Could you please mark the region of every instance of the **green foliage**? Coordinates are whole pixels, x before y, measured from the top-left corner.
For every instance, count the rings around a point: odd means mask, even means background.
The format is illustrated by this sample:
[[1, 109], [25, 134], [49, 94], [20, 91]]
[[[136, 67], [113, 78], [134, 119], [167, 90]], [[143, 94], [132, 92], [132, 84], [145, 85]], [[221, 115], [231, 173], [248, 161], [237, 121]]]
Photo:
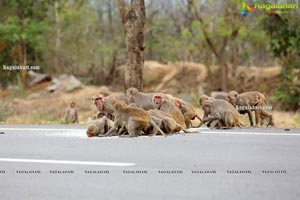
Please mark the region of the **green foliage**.
[[283, 108], [295, 110], [299, 107], [300, 97], [300, 48], [299, 50], [300, 42], [300, 30], [299, 15], [293, 12], [285, 15], [272, 14], [265, 17], [264, 26], [265, 29], [270, 36], [270, 45], [275, 57], [279, 58], [282, 64], [283, 70], [283, 81], [277, 92], [274, 97], [274, 99], [281, 101], [283, 105]]
[[[1, 17], [0, 26], [0, 47], [0, 58], [1, 64], [8, 65], [21, 65], [19, 64], [37, 65], [41, 57], [43, 44], [44, 44], [44, 35], [48, 28], [47, 23], [43, 20], [46, 15], [46, 1], [41, 1], [39, 0], [35, 1], [31, 0], [27, 1], [11, 0], [13, 1], [4, 1], [3, 13]], [[17, 71], [6, 71], [2, 70], [0, 77], [0, 84], [2, 87], [6, 87], [10, 84], [16, 84], [17, 82], [16, 76], [21, 72]]]

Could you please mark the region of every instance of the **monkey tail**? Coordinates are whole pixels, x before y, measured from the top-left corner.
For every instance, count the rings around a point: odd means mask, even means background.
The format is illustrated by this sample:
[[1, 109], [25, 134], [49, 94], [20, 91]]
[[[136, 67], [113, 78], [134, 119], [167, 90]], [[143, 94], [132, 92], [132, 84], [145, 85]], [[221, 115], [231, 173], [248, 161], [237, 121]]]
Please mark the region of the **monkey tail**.
[[150, 123], [151, 123], [152, 126], [164, 136], [166, 136], [166, 134], [159, 128], [155, 122], [151, 119]]

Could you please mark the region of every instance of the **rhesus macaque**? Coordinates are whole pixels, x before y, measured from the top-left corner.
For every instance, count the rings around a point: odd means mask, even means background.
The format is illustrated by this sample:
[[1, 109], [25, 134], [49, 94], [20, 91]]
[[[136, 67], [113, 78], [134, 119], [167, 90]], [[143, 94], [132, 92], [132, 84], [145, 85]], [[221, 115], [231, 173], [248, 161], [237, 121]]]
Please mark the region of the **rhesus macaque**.
[[163, 135], [165, 135], [165, 134], [155, 123], [151, 118], [150, 114], [144, 110], [143, 109], [125, 105], [118, 103], [117, 102], [114, 106], [115, 114], [115, 118], [113, 126], [105, 135], [106, 136], [111, 136], [119, 133], [124, 130], [122, 129], [127, 129], [128, 135], [129, 133], [129, 137], [136, 137], [143, 133], [142, 131], [147, 129], [151, 125], [156, 129]]
[[189, 103], [183, 100], [178, 98], [174, 98], [174, 102], [175, 104], [180, 110], [184, 116], [185, 120], [186, 127], [188, 128], [192, 127], [191, 119], [192, 120], [194, 120], [196, 117], [201, 123], [201, 119], [197, 114], [195, 108]]
[[105, 116], [99, 119], [91, 120], [90, 119], [87, 123], [87, 132], [86, 132], [88, 137], [100, 136], [104, 136], [113, 125], [113, 121], [112, 121]]
[[[232, 91], [228, 93], [228, 101], [234, 106], [239, 108], [238, 110], [240, 114], [244, 114], [247, 113], [250, 121], [251, 126], [253, 126], [254, 125], [251, 111], [255, 111], [255, 121], [257, 126], [261, 120], [261, 124], [262, 126], [262, 122], [268, 120], [270, 123], [266, 125], [274, 125], [272, 116], [267, 113], [262, 109], [251, 109], [251, 107], [259, 106], [262, 107], [267, 105], [265, 96], [261, 93], [256, 91], [248, 92], [246, 92], [239, 94], [235, 91]], [[268, 118], [265, 120], [263, 119]]]
[[202, 107], [205, 113], [205, 116], [202, 122], [203, 123], [210, 122], [216, 124], [215, 122], [217, 122], [219, 126], [226, 128], [230, 128], [238, 126], [239, 127], [243, 126], [239, 121], [239, 114], [237, 110], [229, 103], [227, 101], [221, 100], [207, 100], [203, 102], [202, 103]]
[[171, 95], [159, 93], [147, 93], [139, 92], [138, 89], [132, 87], [126, 90], [126, 97], [125, 95], [126, 102], [127, 104], [134, 103], [135, 103], [136, 106], [145, 110], [155, 109], [155, 106], [152, 100], [153, 100], [153, 96], [158, 95], [162, 97], [170, 100], [173, 101], [173, 97]]
[[207, 96], [208, 95], [201, 95], [199, 98], [198, 102], [201, 108], [203, 103], [203, 102], [207, 100], [211, 100], [211, 101], [215, 100], [215, 98]]
[[[202, 107], [204, 102], [207, 101], [215, 101], [216, 99], [212, 97], [210, 97], [206, 95], [201, 95], [199, 98], [198, 102], [200, 107], [203, 109], [203, 107]], [[220, 128], [224, 127], [224, 122], [223, 124], [221, 120], [217, 120], [207, 123], [207, 126], [211, 128]], [[208, 117], [208, 113], [204, 112], [203, 115], [202, 119], [205, 119], [203, 118]], [[201, 124], [197, 127], [199, 127], [203, 124]]]
[[163, 132], [168, 133], [173, 133], [181, 131], [181, 130], [185, 132], [185, 133], [189, 133], [189, 131], [175, 121], [171, 115], [167, 113], [160, 110], [156, 110], [150, 109], [152, 110], [147, 111], [150, 115], [154, 122], [160, 127]]
[[97, 113], [93, 115], [92, 119], [93, 118], [94, 119], [98, 119], [103, 117], [104, 116], [105, 116], [103, 105], [103, 101], [104, 97], [102, 94], [95, 94], [97, 95], [93, 95], [91, 98], [92, 103], [94, 104], [97, 110]]
[[67, 108], [64, 116], [64, 121], [67, 123], [79, 123], [78, 116], [77, 108], [76, 107], [76, 103], [73, 101], [72, 101]]
[[225, 92], [219, 91], [215, 91], [211, 92], [210, 96], [215, 99], [219, 99], [226, 100], [227, 102], [228, 96], [227, 98], [228, 94]]
[[[98, 112], [96, 113], [96, 117], [100, 118], [104, 116], [108, 117], [109, 119], [113, 120], [114, 112], [114, 106], [117, 102], [118, 103], [125, 105], [125, 103], [124, 103], [118, 99], [114, 97], [110, 96], [104, 97], [104, 96], [100, 94], [97, 94], [91, 97], [92, 101], [96, 107]], [[94, 116], [93, 118], [95, 118]]]
[[155, 95], [152, 100], [155, 105], [155, 109], [157, 109], [165, 112], [171, 115], [176, 122], [182, 126], [186, 128], [185, 125], [185, 120], [184, 116], [180, 110], [179, 109], [179, 108], [175, 106], [175, 104], [171, 101], [167, 99], [163, 99], [163, 97], [159, 95]]

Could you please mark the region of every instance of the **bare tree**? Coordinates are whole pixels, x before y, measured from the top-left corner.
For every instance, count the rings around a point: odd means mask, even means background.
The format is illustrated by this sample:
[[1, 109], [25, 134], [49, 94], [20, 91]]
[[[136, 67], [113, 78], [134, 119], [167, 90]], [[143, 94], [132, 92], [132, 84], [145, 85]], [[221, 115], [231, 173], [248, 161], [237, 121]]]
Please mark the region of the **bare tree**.
[[129, 6], [122, 0], [118, 0], [118, 3], [121, 20], [123, 24], [125, 32], [128, 55], [128, 57], [125, 75], [125, 85], [126, 89], [130, 87], [134, 87], [140, 90], [144, 89], [143, 88], [143, 74], [144, 52], [144, 36], [145, 14], [145, 5], [144, 0], [132, 0]]
[[[231, 43], [236, 40], [237, 37], [239, 32], [240, 26], [239, 24], [235, 25], [232, 21], [238, 17], [237, 10], [239, 9], [235, 8], [230, 8], [230, 5], [232, 5], [232, 1], [226, 1], [226, 6], [224, 6], [225, 10], [224, 16], [227, 21], [227, 25], [229, 30], [230, 30], [230, 33], [220, 38], [222, 40], [219, 45], [218, 42], [213, 40], [214, 38], [210, 36], [208, 29], [205, 25], [204, 20], [200, 14], [200, 10], [197, 6], [197, 1], [195, 0], [187, 0], [187, 2], [191, 8], [193, 16], [199, 21], [201, 25], [200, 27], [203, 33], [206, 42], [217, 59], [219, 63], [221, 70], [221, 78], [220, 87], [223, 91], [227, 91], [228, 79], [228, 65], [226, 59], [227, 61], [225, 54], [225, 50], [228, 45], [228, 43]], [[238, 49], [234, 49], [234, 56], [233, 60], [234, 66], [234, 71], [236, 67], [236, 58], [237, 60]], [[230, 19], [231, 16], [234, 19]]]

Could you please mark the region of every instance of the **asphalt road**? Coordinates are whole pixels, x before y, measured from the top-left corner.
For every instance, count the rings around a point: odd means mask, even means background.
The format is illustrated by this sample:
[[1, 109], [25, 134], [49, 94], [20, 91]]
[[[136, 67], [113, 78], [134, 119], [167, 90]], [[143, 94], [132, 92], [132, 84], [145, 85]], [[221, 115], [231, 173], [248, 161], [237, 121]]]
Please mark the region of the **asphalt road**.
[[261, 200], [293, 200], [300, 199], [300, 129], [261, 129], [205, 130], [198, 134], [178, 134], [166, 137], [112, 138], [87, 138], [83, 126], [63, 126], [59, 125], [47, 126], [10, 126], [0, 125], [0, 200], [37, 200], [72, 199], [84, 200], [103, 199], [157, 200], [198, 199]]

